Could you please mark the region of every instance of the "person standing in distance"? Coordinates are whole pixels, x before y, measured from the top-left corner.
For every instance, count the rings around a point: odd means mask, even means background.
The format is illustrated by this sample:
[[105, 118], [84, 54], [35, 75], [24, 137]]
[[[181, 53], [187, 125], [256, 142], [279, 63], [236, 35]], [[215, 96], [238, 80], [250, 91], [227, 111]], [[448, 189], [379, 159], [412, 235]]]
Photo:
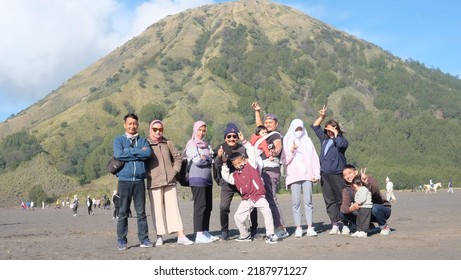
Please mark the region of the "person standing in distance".
[[117, 229], [118, 249], [123, 250], [127, 249], [128, 217], [128, 210], [133, 199], [134, 206], [137, 216], [138, 238], [140, 243], [140, 247], [145, 248], [154, 247], [148, 236], [148, 225], [145, 211], [146, 191], [145, 180], [147, 176], [146, 167], [146, 161], [150, 158], [152, 151], [146, 139], [139, 136], [138, 131], [139, 125], [138, 118], [135, 114], [131, 113], [124, 116], [124, 123], [125, 133], [116, 137], [113, 143], [114, 157], [125, 162], [124, 167], [115, 175], [118, 177], [119, 209], [119, 217], [117, 221]]
[[[323, 130], [321, 129], [320, 125], [326, 117], [326, 112], [327, 108], [325, 105], [319, 111], [319, 116], [311, 126], [319, 139], [321, 144], [321, 149], [319, 157], [320, 163], [320, 170], [322, 191], [327, 213], [331, 221], [332, 227], [329, 233], [331, 235], [340, 234], [339, 223], [341, 221], [340, 212], [340, 207], [342, 203], [342, 190], [344, 186], [344, 180], [342, 174], [343, 169], [347, 162], [346, 160], [345, 153], [348, 147], [348, 140], [344, 137], [338, 122], [334, 120], [327, 121]], [[350, 234], [349, 228], [345, 225], [342, 234]]]

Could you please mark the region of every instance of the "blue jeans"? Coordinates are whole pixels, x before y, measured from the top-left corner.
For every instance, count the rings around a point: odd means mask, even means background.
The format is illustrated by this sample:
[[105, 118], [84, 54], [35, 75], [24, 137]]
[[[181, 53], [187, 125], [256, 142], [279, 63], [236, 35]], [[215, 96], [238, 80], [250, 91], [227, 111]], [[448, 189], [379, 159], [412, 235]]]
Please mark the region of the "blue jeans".
[[[386, 207], [381, 204], [373, 204], [371, 216], [371, 222], [377, 222], [380, 227], [381, 228], [382, 228], [387, 225], [387, 220], [390, 218], [391, 214], [391, 209], [390, 207]], [[356, 221], [357, 211], [355, 211], [355, 212], [347, 214], [345, 214], [341, 212], [341, 217], [344, 221], [346, 225], [352, 226], [353, 225], [357, 226], [356, 225]]]
[[[301, 181], [293, 183], [289, 185], [291, 191], [292, 197], [292, 205], [294, 222], [296, 226], [301, 226], [301, 215], [302, 217], [301, 210], [302, 206], [301, 205], [301, 199], [304, 205], [304, 209], [307, 226], [312, 226], [313, 222], [313, 214], [312, 191], [312, 181], [305, 181]], [[301, 197], [301, 191], [303, 196]]]
[[136, 212], [137, 218], [138, 234], [138, 238], [141, 243], [148, 238], [148, 226], [147, 219], [145, 211], [146, 191], [144, 180], [142, 181], [118, 181], [119, 205], [119, 216], [117, 224], [117, 235], [118, 241], [122, 241], [127, 242], [128, 224], [128, 208], [129, 210], [132, 198], [134, 202], [134, 207]]

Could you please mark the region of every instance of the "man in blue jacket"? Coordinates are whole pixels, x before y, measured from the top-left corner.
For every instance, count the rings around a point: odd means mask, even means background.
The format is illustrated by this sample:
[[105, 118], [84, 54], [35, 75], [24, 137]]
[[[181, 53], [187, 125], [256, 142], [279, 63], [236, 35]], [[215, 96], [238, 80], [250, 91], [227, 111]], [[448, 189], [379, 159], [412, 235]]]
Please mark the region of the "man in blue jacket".
[[114, 157], [125, 162], [123, 168], [116, 174], [118, 178], [119, 208], [119, 216], [117, 226], [118, 250], [125, 250], [127, 246], [128, 220], [128, 211], [130, 208], [132, 198], [134, 202], [134, 207], [137, 214], [138, 238], [140, 242], [140, 247], [146, 248], [153, 247], [148, 236], [148, 225], [145, 210], [145, 196], [146, 188], [145, 184], [146, 172], [145, 161], [151, 157], [151, 150], [149, 144], [146, 139], [138, 135], [138, 118], [135, 114], [131, 113], [124, 116], [124, 123], [125, 133], [115, 138], [113, 143]]

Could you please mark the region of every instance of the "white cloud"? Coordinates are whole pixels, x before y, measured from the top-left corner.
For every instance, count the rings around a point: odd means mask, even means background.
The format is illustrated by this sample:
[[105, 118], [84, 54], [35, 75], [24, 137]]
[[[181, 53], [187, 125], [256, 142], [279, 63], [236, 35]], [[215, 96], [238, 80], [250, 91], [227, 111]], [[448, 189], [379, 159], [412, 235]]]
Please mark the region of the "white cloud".
[[58, 87], [65, 81], [128, 40], [144, 31], [147, 27], [165, 16], [178, 13], [186, 9], [212, 3], [211, 0], [192, 1], [182, 0], [153, 0], [142, 3], [137, 7], [130, 7], [134, 4], [129, 0], [33, 0], [18, 0], [12, 1], [0, 0], [0, 101], [0, 121], [34, 103]]

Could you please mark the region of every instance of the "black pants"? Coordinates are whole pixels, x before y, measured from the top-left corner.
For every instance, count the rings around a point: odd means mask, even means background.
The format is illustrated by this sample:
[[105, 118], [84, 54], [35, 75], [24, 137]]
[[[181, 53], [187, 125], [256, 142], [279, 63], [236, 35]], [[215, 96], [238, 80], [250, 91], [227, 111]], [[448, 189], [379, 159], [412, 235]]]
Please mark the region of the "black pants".
[[345, 185], [345, 183], [342, 174], [331, 174], [321, 173], [321, 180], [322, 192], [326, 208], [326, 210], [332, 224], [334, 224], [341, 221], [340, 212], [340, 207], [342, 203], [342, 191]]
[[[224, 182], [221, 186], [220, 214], [221, 232], [229, 232], [229, 216], [231, 203], [235, 193], [240, 194], [234, 185], [230, 185]], [[257, 209], [255, 208], [250, 214], [250, 218], [251, 226], [250, 228], [252, 233], [256, 233], [258, 225], [258, 221]]]
[[203, 187], [191, 186], [191, 189], [193, 197], [194, 205], [193, 204], [194, 210], [193, 216], [194, 232], [209, 231], [210, 218], [212, 209], [212, 186]]

